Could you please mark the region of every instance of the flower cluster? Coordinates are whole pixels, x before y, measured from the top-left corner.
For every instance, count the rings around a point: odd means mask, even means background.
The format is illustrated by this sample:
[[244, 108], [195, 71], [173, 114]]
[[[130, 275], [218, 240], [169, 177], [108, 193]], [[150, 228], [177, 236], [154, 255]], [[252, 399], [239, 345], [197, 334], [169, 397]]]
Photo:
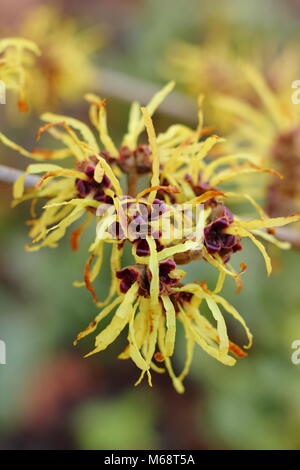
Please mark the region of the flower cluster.
[[[231, 258], [242, 249], [244, 237], [252, 240], [264, 257], [268, 275], [271, 271], [271, 260], [261, 239], [280, 245], [273, 233], [275, 228], [298, 220], [300, 215], [275, 218], [268, 218], [250, 195], [226, 190], [226, 183], [246, 173], [273, 173], [259, 166], [255, 156], [247, 153], [226, 155], [216, 158], [211, 158], [211, 150], [224, 140], [215, 135], [206, 136], [208, 130], [203, 127], [203, 117], [200, 111], [196, 130], [177, 123], [156, 136], [151, 116], [175, 84], [169, 83], [143, 109], [135, 102], [131, 108], [127, 132], [119, 146], [115, 145], [107, 130], [106, 102], [91, 93], [85, 97], [90, 104], [90, 118], [99, 135], [100, 144], [89, 127], [74, 118], [48, 113], [41, 117], [47, 123], [38, 131], [37, 138], [48, 132], [61, 143], [61, 148], [52, 151], [39, 147], [29, 152], [0, 134], [1, 142], [40, 162], [30, 165], [14, 186], [15, 205], [27, 199], [32, 201], [32, 218], [29, 222], [32, 242], [26, 249], [35, 251], [44, 246], [55, 247], [75, 221], [83, 219], [71, 236], [72, 247], [77, 250], [80, 234], [96, 217], [98, 221], [96, 235], [89, 249], [90, 254], [84, 269], [83, 282], [76, 282], [77, 286], [84, 285], [91, 293], [96, 304], [103, 308], [95, 319], [79, 334], [75, 343], [98, 329], [94, 349], [87, 356], [105, 350], [127, 327], [129, 344], [119, 356], [120, 360], [130, 358], [140, 370], [139, 383], [146, 374], [150, 386], [152, 382], [151, 370], [161, 373], [167, 370], [178, 393], [184, 392], [183, 381], [191, 365], [194, 347], [198, 345], [211, 356], [226, 365], [234, 365], [236, 358], [246, 356], [244, 349], [229, 340], [223, 311], [227, 312], [244, 327], [248, 340], [247, 349], [251, 346], [252, 336], [245, 322], [236, 309], [220, 295], [226, 277], [232, 277], [241, 289], [241, 276], [246, 267], [243, 263], [238, 271], [231, 265]], [[194, 261], [210, 263], [218, 273], [216, 286], [210, 290], [203, 278], [186, 284], [182, 281], [186, 272], [178, 267]], [[100, 303], [97, 295], [97, 280], [101, 270], [104, 252], [111, 244], [112, 283], [107, 298]], [[170, 360], [174, 352], [177, 326], [179, 322], [183, 325], [186, 338], [186, 361], [183, 369], [178, 375], [174, 371]], [[247, 200], [258, 212], [257, 217], [249, 220], [233, 213], [228, 206], [232, 197]], [[27, 174], [43, 174], [34, 188], [24, 191], [24, 181]], [[130, 247], [134, 261], [130, 266], [122, 266], [121, 259], [125, 243]], [[72, 155], [74, 163], [71, 169], [51, 162]], [[35, 213], [35, 204], [40, 199], [47, 201], [38, 217]], [[214, 325], [203, 315], [202, 304], [208, 305]], [[148, 186], [138, 193], [140, 175], [148, 179]], [[111, 320], [107, 327], [101, 329], [103, 319], [110, 314]], [[145, 129], [148, 136], [148, 142], [140, 142], [140, 137]], [[201, 207], [198, 219], [193, 215]]]

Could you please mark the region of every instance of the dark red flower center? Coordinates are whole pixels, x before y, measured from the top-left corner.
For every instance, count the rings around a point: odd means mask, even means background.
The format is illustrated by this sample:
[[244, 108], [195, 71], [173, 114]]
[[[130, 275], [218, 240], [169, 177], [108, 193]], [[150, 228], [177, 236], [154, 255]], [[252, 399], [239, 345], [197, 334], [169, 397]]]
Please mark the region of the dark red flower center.
[[104, 175], [102, 180], [99, 184], [94, 178], [94, 173], [96, 165], [98, 161], [97, 157], [91, 155], [87, 160], [80, 162], [77, 168], [78, 170], [83, 172], [88, 178], [87, 180], [78, 178], [75, 183], [77, 191], [77, 198], [84, 198], [91, 195], [94, 200], [110, 204], [113, 202], [110, 196], [106, 195], [104, 190], [111, 187], [111, 183], [108, 177]]
[[224, 233], [224, 230], [230, 226], [234, 220], [233, 215], [229, 209], [223, 205], [219, 205], [216, 209], [212, 211], [212, 220], [209, 225], [204, 228], [204, 243], [209, 253], [212, 254], [218, 253], [222, 258], [224, 262], [228, 261], [233, 253], [242, 249], [240, 242], [240, 238], [231, 234]]

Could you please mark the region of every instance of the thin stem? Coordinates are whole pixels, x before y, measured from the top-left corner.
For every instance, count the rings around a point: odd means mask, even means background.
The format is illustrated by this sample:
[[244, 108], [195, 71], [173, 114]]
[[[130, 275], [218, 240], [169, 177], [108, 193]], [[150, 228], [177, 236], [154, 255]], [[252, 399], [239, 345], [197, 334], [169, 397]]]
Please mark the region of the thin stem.
[[[96, 89], [103, 97], [110, 96], [126, 102], [138, 101], [143, 105], [147, 104], [154, 94], [160, 90], [161, 86], [123, 73], [101, 67], [100, 71], [96, 71], [96, 79], [95, 81]], [[197, 112], [196, 101], [183, 93], [178, 91], [173, 91], [160, 105], [157, 111], [175, 118], [183, 120], [190, 123], [196, 122], [197, 116]]]
[[279, 227], [281, 228], [277, 228], [275, 234], [276, 238], [282, 241], [289, 242], [294, 248], [299, 249], [300, 249], [300, 230], [298, 229], [283, 227]]

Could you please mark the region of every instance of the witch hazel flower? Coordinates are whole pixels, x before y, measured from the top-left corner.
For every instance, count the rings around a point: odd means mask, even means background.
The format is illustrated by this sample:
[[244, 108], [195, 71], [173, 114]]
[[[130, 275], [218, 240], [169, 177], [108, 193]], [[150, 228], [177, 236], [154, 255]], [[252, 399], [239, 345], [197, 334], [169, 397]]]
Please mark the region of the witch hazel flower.
[[18, 102], [17, 102], [19, 111], [24, 112], [28, 110], [27, 91], [29, 78], [36, 59], [41, 54], [39, 49], [35, 42], [29, 40], [21, 37], [14, 38], [4, 38], [0, 40], [0, 80], [4, 83], [7, 90], [12, 90], [16, 92], [18, 96]]
[[[286, 216], [292, 212], [298, 212], [300, 207], [299, 200], [300, 193], [299, 188], [300, 164], [300, 123], [299, 106], [295, 105], [286, 87], [280, 93], [272, 87], [270, 83], [257, 67], [246, 62], [240, 65], [240, 74], [256, 96], [256, 102], [248, 101], [233, 94], [226, 96], [222, 94], [218, 95], [214, 103], [217, 110], [223, 115], [233, 121], [233, 125], [228, 134], [228, 141], [226, 145], [226, 150], [235, 152], [241, 145], [249, 153], [256, 152], [260, 156], [260, 164], [271, 166], [281, 174], [281, 179], [275, 174], [267, 175], [260, 184], [250, 178], [248, 182], [248, 191], [251, 195], [265, 200], [265, 209], [268, 215], [275, 217]], [[284, 73], [290, 73], [293, 78], [292, 70], [284, 70]], [[245, 180], [241, 183], [245, 188]], [[297, 240], [293, 245], [297, 248]], [[299, 223], [295, 228], [299, 229]], [[289, 65], [293, 64], [289, 60]]]
[[[234, 278], [240, 290], [242, 284], [241, 277], [246, 268], [243, 263], [237, 271], [230, 262], [234, 254], [242, 249], [244, 238], [250, 238], [263, 255], [268, 273], [271, 273], [271, 260], [262, 241], [266, 240], [283, 247], [272, 232], [276, 227], [300, 220], [298, 214], [289, 217], [269, 218], [250, 195], [225, 189], [227, 183], [245, 173], [275, 173], [258, 165], [253, 155], [237, 154], [212, 158], [211, 150], [223, 140], [204, 129], [201, 110], [196, 130], [176, 123], [157, 136], [151, 117], [157, 107], [175, 85], [171, 83], [157, 93], [146, 107], [142, 108], [136, 103], [132, 104], [127, 132], [118, 147], [108, 133], [105, 101], [90, 93], [86, 98], [90, 104], [90, 118], [99, 136], [99, 141], [87, 125], [73, 118], [47, 113], [41, 117], [46, 123], [38, 132], [38, 139], [47, 131], [60, 143], [60, 148], [53, 150], [38, 147], [29, 152], [1, 134], [1, 141], [28, 158], [36, 160], [16, 182], [14, 188], [14, 205], [27, 200], [32, 200], [30, 227], [31, 244], [26, 249], [35, 250], [46, 247], [54, 248], [65, 235], [69, 227], [80, 220], [80, 224], [71, 234], [71, 244], [74, 250], [78, 248], [81, 233], [93, 221], [97, 220], [97, 230], [89, 248], [89, 255], [83, 271], [83, 280], [74, 282], [77, 287], [85, 286], [101, 311], [78, 336], [75, 343], [96, 331], [95, 347], [87, 356], [103, 351], [126, 330], [129, 345], [119, 355], [120, 360], [131, 359], [140, 371], [136, 385], [145, 377], [152, 386], [152, 371], [169, 374], [174, 386], [180, 394], [184, 391], [183, 381], [189, 371], [195, 345], [199, 346], [209, 355], [229, 367], [246, 354], [244, 349], [229, 340], [223, 313], [226, 312], [242, 325], [248, 339], [245, 349], [251, 346], [252, 336], [244, 320], [234, 307], [220, 295], [226, 277]], [[184, 284], [185, 271], [179, 267], [194, 262], [211, 264], [218, 274], [216, 284], [212, 289], [203, 278]], [[177, 326], [182, 323], [186, 340], [186, 359], [182, 372], [175, 372], [171, 361], [176, 345]], [[112, 282], [106, 299], [100, 301], [97, 292], [102, 273], [104, 254], [109, 247]], [[253, 206], [259, 215], [249, 220], [231, 211], [229, 201], [242, 197]], [[42, 174], [35, 187], [28, 190], [23, 189], [26, 174]], [[122, 255], [126, 245], [131, 251], [133, 262], [128, 266], [122, 266]], [[51, 161], [73, 157], [73, 168], [67, 168]], [[141, 177], [148, 179], [143, 190], [137, 192]], [[36, 204], [41, 199], [44, 204], [38, 216], [36, 213]], [[203, 315], [203, 304], [208, 307], [211, 319]], [[101, 321], [110, 316], [110, 322], [104, 328]], [[145, 129], [149, 139], [140, 141]]]
[[102, 32], [93, 28], [86, 28], [74, 17], [62, 14], [61, 9], [52, 2], [38, 2], [26, 10], [14, 33], [19, 36], [29, 39], [38, 45], [43, 52], [41, 59], [32, 70], [31, 75], [35, 78], [27, 80], [27, 94], [31, 107], [38, 113], [46, 109], [58, 109], [63, 103], [71, 105], [77, 102], [78, 96], [82, 96], [86, 89], [90, 88], [95, 79], [96, 72], [93, 63], [93, 59], [103, 46], [105, 39]]

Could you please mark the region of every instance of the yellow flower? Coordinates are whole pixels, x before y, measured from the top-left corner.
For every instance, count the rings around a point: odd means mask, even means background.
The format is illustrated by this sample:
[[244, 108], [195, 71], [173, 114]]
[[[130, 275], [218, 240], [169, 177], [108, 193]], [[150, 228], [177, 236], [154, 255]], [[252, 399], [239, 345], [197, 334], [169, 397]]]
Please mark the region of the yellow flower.
[[63, 102], [74, 103], [78, 97], [91, 88], [93, 83], [96, 79], [92, 59], [93, 54], [103, 46], [103, 36], [91, 28], [81, 29], [74, 19], [63, 16], [53, 5], [39, 5], [30, 11], [19, 28], [18, 34], [30, 39], [38, 44], [42, 53], [41, 59], [34, 70], [34, 79], [30, 83], [30, 103], [38, 112], [55, 108]]
[[[177, 124], [156, 136], [151, 116], [175, 84], [171, 82], [155, 95], [145, 109], [133, 102], [130, 113], [128, 128], [119, 148], [112, 140], [107, 129], [105, 101], [92, 94], [85, 96], [90, 104], [90, 120], [98, 131], [102, 149], [89, 127], [74, 118], [48, 113], [41, 117], [47, 123], [38, 131], [38, 138], [46, 131], [63, 144], [62, 148], [51, 151], [39, 148], [29, 153], [0, 133], [0, 141], [24, 155], [44, 162], [29, 165], [25, 173], [16, 182], [14, 188], [15, 204], [28, 199], [48, 199], [41, 215], [30, 220], [33, 245], [27, 248], [35, 250], [43, 246], [55, 247], [71, 224], [86, 215], [86, 220], [72, 233], [72, 244], [75, 249], [81, 232], [97, 216], [98, 220], [96, 235], [89, 249], [90, 254], [84, 270], [84, 281], [74, 283], [78, 286], [85, 285], [102, 311], [78, 337], [76, 342], [101, 326], [101, 320], [111, 314], [111, 322], [96, 336], [95, 349], [88, 355], [105, 350], [128, 327], [128, 347], [119, 355], [121, 359], [131, 358], [141, 371], [137, 384], [147, 375], [149, 384], [152, 384], [151, 369], [160, 373], [167, 370], [177, 391], [184, 392], [182, 382], [190, 367], [194, 345], [197, 344], [210, 355], [227, 366], [236, 363], [233, 356], [242, 357], [247, 353], [229, 340], [222, 310], [226, 311], [242, 324], [248, 337], [247, 347], [251, 347], [252, 335], [239, 313], [220, 295], [226, 276], [232, 277], [241, 288], [240, 276], [247, 267], [242, 264], [240, 273], [231, 266], [230, 261], [234, 253], [242, 249], [242, 238], [249, 237], [263, 254], [269, 275], [271, 271], [271, 262], [263, 244], [257, 236], [287, 249], [287, 244], [280, 244], [270, 231], [277, 227], [298, 220], [300, 215], [269, 219], [250, 195], [237, 193], [221, 188], [227, 181], [246, 173], [271, 171], [258, 166], [255, 156], [242, 153], [212, 158], [211, 150], [223, 140], [214, 135], [204, 138], [208, 130], [202, 127], [203, 118], [200, 110], [197, 129]], [[186, 285], [182, 283], [185, 272], [177, 267], [193, 260], [207, 261], [218, 271], [218, 279], [214, 289], [210, 290], [203, 279]], [[111, 259], [112, 284], [107, 298], [99, 303], [93, 283], [101, 273], [103, 254], [108, 245], [112, 244]], [[177, 322], [183, 323], [187, 344], [187, 356], [183, 371], [177, 376], [173, 370], [171, 360], [175, 346]], [[226, 201], [237, 196], [248, 200], [258, 213], [258, 218], [248, 220], [231, 212]], [[24, 193], [24, 182], [26, 175], [43, 173], [35, 188]], [[125, 242], [131, 246], [134, 264], [122, 267], [121, 258]], [[71, 170], [49, 162], [54, 159], [62, 159], [71, 155], [75, 162]], [[210, 324], [201, 313], [202, 302], [208, 305], [216, 326]], [[149, 186], [137, 194], [137, 180], [141, 175], [148, 176]], [[193, 215], [200, 203], [204, 206], [199, 219]], [[146, 128], [149, 142], [140, 142], [140, 137]], [[127, 188], [123, 187], [124, 176], [127, 178]]]
[[[87, 99], [91, 102], [90, 113], [91, 119], [97, 130], [105, 150], [101, 151], [97, 140], [88, 126], [73, 118], [48, 113], [43, 115], [42, 119], [48, 123], [38, 131], [38, 139], [46, 130], [56, 139], [62, 143], [63, 147], [56, 150], [49, 150], [41, 148], [35, 148], [30, 152], [13, 142], [0, 132], [0, 139], [3, 144], [17, 151], [25, 157], [43, 162], [29, 165], [25, 173], [16, 181], [13, 191], [15, 205], [26, 200], [32, 200], [31, 211], [32, 218], [28, 223], [31, 227], [29, 234], [33, 243], [25, 248], [30, 251], [37, 250], [42, 246], [55, 247], [59, 241], [65, 234], [68, 227], [82, 217], [86, 215], [86, 220], [74, 232], [71, 237], [72, 247], [77, 249], [79, 238], [82, 232], [93, 220], [92, 216], [101, 204], [111, 202], [113, 195], [121, 196], [123, 191], [119, 182], [120, 168], [115, 165], [110, 166], [113, 160], [120, 161], [120, 167], [126, 167], [126, 161], [130, 161], [129, 148], [137, 161], [137, 172], [145, 172], [144, 165], [148, 165], [147, 172], [151, 171], [151, 161], [149, 166], [147, 148], [137, 146], [137, 141], [145, 126], [138, 104], [134, 103], [131, 110], [128, 131], [124, 138], [119, 152], [110, 137], [107, 131], [105, 101], [101, 100], [93, 95], [87, 95]], [[91, 283], [97, 277], [102, 265], [103, 241], [96, 238], [90, 248], [91, 254], [87, 261], [84, 272], [84, 283], [77, 282], [76, 286], [85, 285], [92, 293], [95, 301], [97, 298]], [[147, 108], [148, 114], [153, 114], [156, 108], [172, 88], [174, 84], [169, 84], [151, 100]], [[45, 173], [35, 187], [24, 193], [24, 183], [27, 174], [39, 174]], [[114, 244], [111, 259], [111, 266], [114, 271], [119, 267], [121, 251]], [[63, 159], [70, 156], [74, 158], [73, 170], [50, 162]], [[38, 199], [48, 200], [41, 214], [38, 218], [34, 210]], [[111, 292], [108, 299], [113, 295], [116, 283], [112, 283]]]
[[200, 44], [191, 44], [183, 42], [177, 42], [169, 46], [166, 56], [165, 70], [164, 75], [175, 77], [176, 81], [181, 84], [184, 90], [195, 97], [202, 93], [205, 97], [206, 121], [217, 126], [218, 131], [223, 131], [228, 128], [226, 119], [219, 116], [212, 104], [212, 100], [217, 92], [232, 95], [242, 96], [246, 94], [247, 88], [238, 71], [238, 57], [234, 50], [228, 47], [228, 41], [210, 40]]
[[35, 56], [39, 56], [40, 52], [38, 47], [34, 42], [21, 38], [6, 38], [0, 40], [0, 79], [4, 84], [7, 90], [14, 90], [18, 95], [18, 106], [20, 111], [25, 111], [28, 109], [27, 98], [27, 90], [31, 72], [34, 66], [35, 60]]
[[[180, 280], [183, 272], [178, 272], [174, 261], [170, 259], [159, 262], [154, 243], [148, 240], [151, 251], [149, 266], [143, 265], [130, 266], [116, 273], [121, 282], [122, 293], [118, 296], [105, 308], [96, 317], [84, 331], [79, 334], [75, 343], [96, 330], [100, 322], [117, 307], [112, 319], [108, 326], [97, 335], [94, 349], [86, 357], [106, 349], [128, 325], [128, 345], [119, 356], [119, 360], [131, 358], [141, 372], [140, 376], [136, 383], [137, 386], [147, 373], [149, 385], [152, 386], [151, 370], [160, 373], [168, 372], [175, 388], [180, 393], [184, 393], [184, 388], [182, 382], [188, 373], [192, 360], [194, 347], [197, 343], [205, 352], [225, 365], [232, 366], [236, 361], [229, 353], [241, 358], [247, 354], [228, 339], [226, 325], [222, 314], [219, 305], [223, 308], [244, 326], [249, 340], [247, 347], [251, 345], [252, 335], [237, 311], [223, 298], [217, 292], [210, 292], [205, 285], [200, 285], [193, 283], [180, 286]], [[178, 320], [183, 325], [186, 338], [186, 360], [182, 372], [176, 377], [170, 359], [174, 353], [177, 324]], [[199, 311], [202, 302], [206, 302], [217, 325], [216, 329]]]

